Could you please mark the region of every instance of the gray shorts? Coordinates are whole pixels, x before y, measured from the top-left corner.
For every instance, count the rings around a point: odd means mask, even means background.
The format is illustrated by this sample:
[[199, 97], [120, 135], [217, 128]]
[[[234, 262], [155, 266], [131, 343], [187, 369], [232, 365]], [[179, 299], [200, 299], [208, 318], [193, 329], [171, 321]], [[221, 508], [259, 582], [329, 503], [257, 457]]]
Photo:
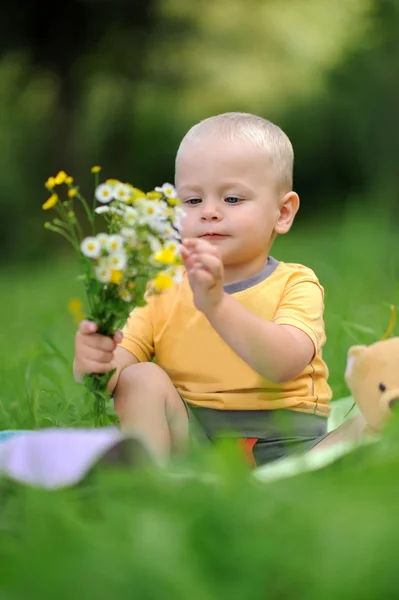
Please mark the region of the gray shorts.
[[254, 466], [259, 466], [296, 453], [303, 453], [309, 450], [327, 434], [327, 418], [316, 415], [284, 409], [268, 410], [234, 410], [230, 411], [196, 407], [190, 405], [182, 398], [187, 410], [190, 426], [190, 435], [196, 441], [202, 443], [213, 443], [222, 438], [236, 439], [243, 443], [249, 458]]

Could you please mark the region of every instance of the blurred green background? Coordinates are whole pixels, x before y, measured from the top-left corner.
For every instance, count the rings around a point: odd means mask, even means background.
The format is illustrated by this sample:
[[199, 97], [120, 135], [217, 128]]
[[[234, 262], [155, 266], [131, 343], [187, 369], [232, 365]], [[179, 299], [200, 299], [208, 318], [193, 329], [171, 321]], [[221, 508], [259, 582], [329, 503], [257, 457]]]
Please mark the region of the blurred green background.
[[[3, 426], [42, 423], [20, 415], [10, 420], [9, 405], [20, 407], [24, 397], [36, 397], [36, 406], [44, 405], [43, 365], [32, 367], [32, 360], [52, 361], [57, 350], [65, 358], [53, 366], [52, 384], [65, 385], [62, 399], [83, 395], [70, 379], [75, 325], [66, 305], [71, 297], [85, 297], [77, 280], [78, 265], [66, 241], [42, 227], [48, 216], [40, 207], [48, 196], [43, 182], [62, 168], [75, 177], [85, 194], [93, 193], [92, 164], [102, 165], [102, 177], [115, 177], [147, 190], [173, 179], [175, 153], [181, 137], [194, 122], [218, 112], [237, 110], [257, 112], [279, 124], [289, 134], [295, 149], [295, 187], [301, 198], [301, 209], [291, 234], [277, 241], [273, 253], [282, 260], [302, 262], [315, 269], [326, 291], [327, 343], [325, 353], [335, 398], [347, 394], [343, 376], [348, 345], [380, 339], [389, 321], [389, 305], [398, 303], [397, 286], [399, 262], [396, 246], [399, 191], [397, 164], [399, 153], [399, 3], [395, 0], [283, 0], [140, 0], [73, 0], [56, 6], [48, 0], [20, 4], [9, 0], [0, 5], [0, 202], [2, 218], [0, 222], [0, 375], [2, 379]], [[30, 384], [24, 380], [28, 368]]]
[[[0, 429], [88, 425], [85, 391], [71, 378], [75, 324], [67, 308], [70, 298], [84, 298], [76, 259], [64, 239], [42, 228], [48, 216], [40, 207], [48, 196], [43, 182], [62, 168], [74, 176], [87, 196], [93, 191], [92, 165], [101, 164], [103, 178], [115, 177], [145, 189], [173, 180], [174, 156], [181, 137], [196, 121], [220, 111], [254, 111], [278, 123], [291, 138], [296, 152], [295, 185], [303, 203], [292, 233], [278, 240], [272, 254], [282, 260], [302, 262], [315, 270], [325, 289], [327, 341], [325, 354], [335, 399], [348, 394], [344, 378], [347, 348], [352, 344], [373, 342], [382, 337], [390, 318], [390, 305], [399, 306], [397, 237], [399, 188], [397, 165], [399, 153], [399, 0], [71, 0], [67, 2], [2, 0], [0, 10]], [[103, 481], [92, 473], [81, 486], [51, 493], [0, 479], [0, 595], [3, 600], [65, 598], [212, 599], [374, 599], [397, 597], [397, 529], [398, 425], [380, 443], [360, 449], [324, 469], [270, 484], [255, 482], [241, 464], [219, 453], [202, 455], [190, 481], [161, 471], [108, 473]]]

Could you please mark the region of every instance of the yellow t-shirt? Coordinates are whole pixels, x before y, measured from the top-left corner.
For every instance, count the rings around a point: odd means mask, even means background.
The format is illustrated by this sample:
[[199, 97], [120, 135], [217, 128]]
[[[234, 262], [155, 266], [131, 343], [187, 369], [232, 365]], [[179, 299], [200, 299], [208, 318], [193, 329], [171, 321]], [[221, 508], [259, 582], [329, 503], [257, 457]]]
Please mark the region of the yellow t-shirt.
[[150, 297], [146, 306], [135, 308], [131, 313], [123, 330], [124, 338], [120, 345], [132, 353], [140, 362], [153, 360], [154, 355], [158, 365], [166, 372], [179, 392], [189, 404], [200, 407], [228, 410], [266, 410], [283, 408], [328, 417], [331, 390], [328, 384], [328, 370], [322, 358], [322, 348], [326, 341], [323, 317], [324, 307], [324, 291], [313, 271], [302, 265], [279, 262], [270, 257], [268, 264], [262, 272], [242, 282], [225, 286], [225, 291], [232, 294], [239, 303], [261, 318], [279, 324], [288, 324], [303, 330], [311, 339], [315, 348], [314, 358], [298, 377], [291, 381], [279, 384], [271, 382], [260, 375], [235, 353], [211, 326], [203, 314], [194, 307], [192, 292], [185, 272], [182, 281], [159, 295]]

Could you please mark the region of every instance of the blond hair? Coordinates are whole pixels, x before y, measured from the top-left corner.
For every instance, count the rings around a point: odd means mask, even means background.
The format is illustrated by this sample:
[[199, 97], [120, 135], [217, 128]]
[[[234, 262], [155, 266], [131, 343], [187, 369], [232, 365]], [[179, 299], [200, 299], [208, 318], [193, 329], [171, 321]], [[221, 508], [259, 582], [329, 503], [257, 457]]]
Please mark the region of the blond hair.
[[251, 141], [261, 150], [268, 154], [269, 163], [276, 177], [276, 182], [279, 189], [284, 192], [292, 191], [293, 182], [293, 172], [294, 154], [292, 145], [288, 137], [278, 126], [267, 120], [254, 114], [238, 112], [227, 112], [204, 119], [192, 127], [184, 137], [180, 145], [179, 151], [185, 141], [197, 141], [208, 135], [213, 135], [219, 138], [229, 137], [232, 141], [239, 139], [245, 139]]

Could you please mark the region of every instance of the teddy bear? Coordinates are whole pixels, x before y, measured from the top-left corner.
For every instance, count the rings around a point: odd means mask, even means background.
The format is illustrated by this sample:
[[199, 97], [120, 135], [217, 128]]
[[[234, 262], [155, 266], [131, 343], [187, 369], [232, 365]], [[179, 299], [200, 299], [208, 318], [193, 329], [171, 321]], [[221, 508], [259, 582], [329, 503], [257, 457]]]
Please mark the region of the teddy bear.
[[358, 414], [347, 420], [328, 434], [313, 448], [312, 452], [318, 451], [336, 444], [343, 442], [361, 441], [366, 437], [380, 434], [390, 417], [395, 406], [399, 404], [399, 337], [386, 338], [369, 345], [357, 345], [350, 348], [347, 355], [347, 364], [345, 374], [345, 380], [358, 409]]

